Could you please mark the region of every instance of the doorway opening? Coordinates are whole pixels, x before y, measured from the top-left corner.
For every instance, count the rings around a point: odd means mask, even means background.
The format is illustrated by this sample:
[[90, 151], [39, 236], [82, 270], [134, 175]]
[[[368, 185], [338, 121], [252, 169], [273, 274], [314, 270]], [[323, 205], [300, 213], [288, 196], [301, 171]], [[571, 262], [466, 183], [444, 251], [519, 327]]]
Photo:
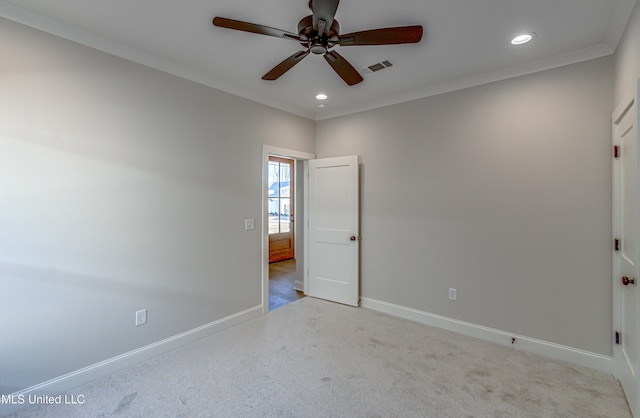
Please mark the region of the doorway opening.
[[295, 201], [296, 191], [295, 160], [281, 157], [270, 156], [268, 166], [268, 205], [269, 265], [269, 311], [292, 302], [304, 296], [303, 292], [296, 287], [295, 228], [295, 218], [296, 208]]
[[304, 238], [305, 200], [304, 161], [315, 158], [313, 154], [273, 147], [264, 145], [262, 162], [263, 182], [263, 260], [262, 278], [263, 314], [299, 299], [305, 296], [305, 242]]
[[[359, 290], [359, 159], [358, 155], [318, 159], [313, 154], [277, 148], [264, 145], [262, 156], [263, 203], [262, 210], [262, 314], [269, 312], [269, 225], [270, 221], [269, 178], [269, 157], [276, 157], [294, 160], [295, 189], [295, 220], [293, 224], [295, 264], [295, 287], [306, 295], [352, 306], [359, 306], [360, 295]], [[274, 223], [286, 222], [286, 217], [272, 215]]]

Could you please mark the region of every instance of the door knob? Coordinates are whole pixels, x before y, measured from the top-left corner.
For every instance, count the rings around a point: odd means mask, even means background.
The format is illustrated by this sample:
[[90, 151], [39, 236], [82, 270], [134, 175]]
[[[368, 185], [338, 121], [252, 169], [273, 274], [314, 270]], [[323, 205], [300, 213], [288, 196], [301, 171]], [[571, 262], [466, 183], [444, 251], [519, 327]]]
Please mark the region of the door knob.
[[350, 241], [356, 241], [357, 239], [358, 238], [354, 235], [350, 236]]
[[635, 277], [631, 278], [631, 279], [626, 276], [623, 276], [621, 281], [624, 286], [628, 286], [630, 284], [636, 284], [636, 280]]

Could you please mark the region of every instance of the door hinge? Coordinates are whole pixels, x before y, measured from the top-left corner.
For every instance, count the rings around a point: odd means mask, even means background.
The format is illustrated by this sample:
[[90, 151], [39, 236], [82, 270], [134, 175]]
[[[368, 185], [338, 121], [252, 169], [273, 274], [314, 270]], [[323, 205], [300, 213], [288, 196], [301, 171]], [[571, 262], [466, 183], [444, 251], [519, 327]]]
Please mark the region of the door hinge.
[[616, 345], [620, 345], [621, 343], [621, 335], [619, 331], [616, 331], [615, 334], [615, 343]]
[[614, 158], [619, 158], [620, 154], [620, 147], [616, 145], [615, 147], [614, 145]]
[[616, 252], [620, 251], [620, 240], [616, 238], [615, 240], [614, 238], [614, 249]]

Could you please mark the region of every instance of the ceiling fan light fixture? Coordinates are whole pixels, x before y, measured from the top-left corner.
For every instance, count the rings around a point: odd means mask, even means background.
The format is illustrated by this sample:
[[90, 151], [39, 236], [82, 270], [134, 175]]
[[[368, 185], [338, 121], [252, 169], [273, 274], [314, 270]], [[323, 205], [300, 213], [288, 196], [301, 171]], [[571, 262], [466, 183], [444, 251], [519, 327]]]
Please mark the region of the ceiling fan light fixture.
[[511, 44], [516, 45], [523, 45], [530, 42], [535, 37], [535, 33], [531, 32], [530, 33], [526, 33], [518, 35], [511, 40]]
[[322, 101], [327, 99], [328, 97], [327, 95], [323, 93], [320, 93], [315, 96], [317, 100], [321, 100]]

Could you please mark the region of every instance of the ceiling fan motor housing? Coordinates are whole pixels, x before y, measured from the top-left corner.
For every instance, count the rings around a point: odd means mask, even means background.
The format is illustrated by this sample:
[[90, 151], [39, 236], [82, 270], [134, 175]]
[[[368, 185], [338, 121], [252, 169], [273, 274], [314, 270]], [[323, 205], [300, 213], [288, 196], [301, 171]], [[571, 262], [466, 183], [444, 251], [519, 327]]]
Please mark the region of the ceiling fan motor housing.
[[338, 21], [334, 20], [329, 30], [322, 34], [320, 34], [317, 30], [313, 28], [313, 16], [308, 16], [299, 21], [298, 27], [298, 32], [301, 38], [308, 41], [305, 43], [300, 43], [304, 46], [309, 48], [310, 52], [319, 55], [324, 54], [334, 45], [330, 44], [330, 40], [337, 40], [339, 35], [339, 26]]

